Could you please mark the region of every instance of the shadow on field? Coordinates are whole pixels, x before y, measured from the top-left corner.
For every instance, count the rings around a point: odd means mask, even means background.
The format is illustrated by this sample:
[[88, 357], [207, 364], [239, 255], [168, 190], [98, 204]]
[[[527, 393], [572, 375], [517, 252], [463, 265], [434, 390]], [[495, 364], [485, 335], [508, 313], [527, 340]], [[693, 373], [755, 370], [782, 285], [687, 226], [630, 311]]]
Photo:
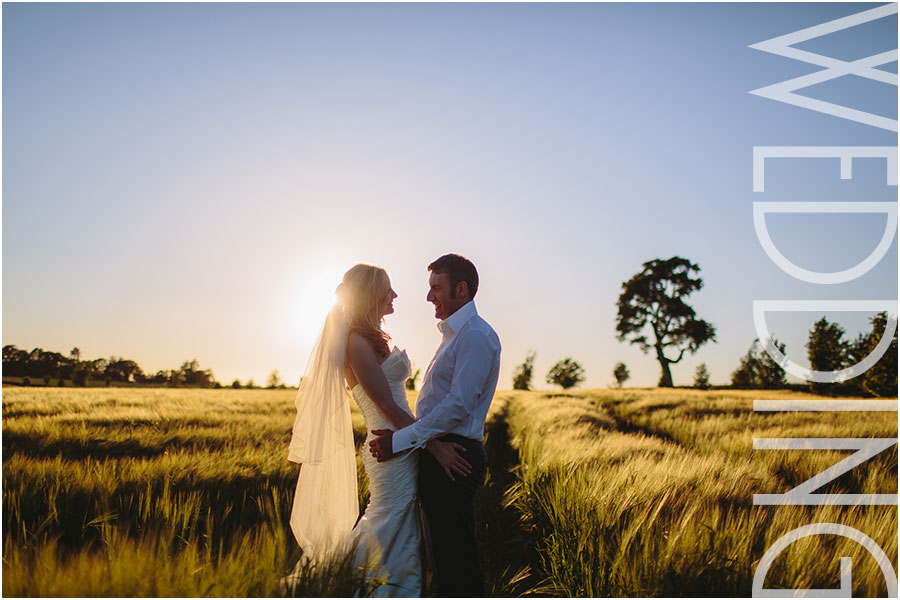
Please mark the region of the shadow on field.
[[485, 483], [476, 497], [477, 522], [479, 527], [477, 534], [487, 597], [504, 597], [546, 595], [537, 593], [541, 582], [535, 565], [539, 564], [539, 556], [536, 550], [536, 540], [532, 533], [523, 527], [519, 512], [507, 499], [507, 493], [516, 482], [515, 469], [519, 463], [518, 451], [510, 444], [509, 427], [507, 423], [507, 410], [504, 406], [486, 425], [487, 474]]
[[615, 425], [615, 430], [625, 434], [637, 434], [658, 439], [664, 442], [681, 445], [679, 441], [666, 432], [655, 429], [632, 421], [626, 416], [619, 413], [611, 406], [607, 405], [606, 408]]
[[590, 428], [592, 434], [599, 434], [603, 432], [613, 431], [615, 430], [614, 423], [592, 415], [581, 415], [576, 419], [575, 424], [576, 426], [580, 425]]
[[72, 460], [120, 458], [150, 458], [163, 455], [176, 449], [192, 451], [203, 450], [219, 450], [226, 446], [226, 440], [212, 438], [172, 436], [160, 441], [152, 441], [148, 443], [138, 439], [110, 440], [99, 438], [71, 439], [48, 439], [42, 432], [4, 431], [2, 445], [4, 454], [18, 453], [33, 458], [54, 458], [58, 456]]
[[[296, 475], [233, 475], [226, 479], [212, 475], [206, 478], [187, 473], [184, 477], [156, 478], [146, 481], [123, 481], [109, 487], [97, 487], [73, 481], [65, 485], [44, 487], [40, 494], [26, 493], [35, 486], [26, 482], [10, 481], [4, 492], [3, 521], [5, 537], [8, 531], [19, 543], [38, 541], [49, 531], [61, 548], [73, 550], [83, 547], [97, 548], [102, 541], [105, 527], [111, 523], [124, 535], [138, 540], [149, 532], [171, 531], [171, 537], [182, 544], [191, 539], [203, 539], [212, 546], [227, 548], [235, 535], [263, 525], [288, 522], [292, 503], [291, 491]], [[4, 471], [4, 484], [8, 480]]]

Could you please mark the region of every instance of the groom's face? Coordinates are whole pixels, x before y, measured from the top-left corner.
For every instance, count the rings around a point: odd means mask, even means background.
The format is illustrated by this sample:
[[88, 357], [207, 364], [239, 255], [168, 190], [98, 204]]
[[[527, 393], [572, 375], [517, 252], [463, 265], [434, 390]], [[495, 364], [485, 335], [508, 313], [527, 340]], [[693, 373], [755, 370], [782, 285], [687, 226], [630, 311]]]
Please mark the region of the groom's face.
[[[445, 273], [439, 273], [431, 272], [429, 279], [429, 290], [426, 300], [435, 305], [435, 318], [443, 320], [451, 315], [468, 301], [466, 290], [456, 290], [463, 293], [452, 294], [453, 290], [451, 286], [449, 276]], [[462, 283], [459, 287], [464, 288], [466, 284]]]

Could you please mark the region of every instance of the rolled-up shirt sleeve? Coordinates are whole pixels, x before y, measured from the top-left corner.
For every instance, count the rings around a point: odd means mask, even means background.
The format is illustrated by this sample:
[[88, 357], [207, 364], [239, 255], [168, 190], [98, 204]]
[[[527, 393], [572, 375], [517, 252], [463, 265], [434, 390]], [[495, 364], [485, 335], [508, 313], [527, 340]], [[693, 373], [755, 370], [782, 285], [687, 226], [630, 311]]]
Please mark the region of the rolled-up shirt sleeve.
[[497, 357], [497, 350], [484, 332], [477, 330], [464, 330], [460, 335], [457, 345], [457, 357], [452, 379], [450, 391], [433, 410], [416, 422], [394, 433], [392, 439], [392, 449], [395, 453], [411, 448], [423, 447], [430, 439], [451, 431], [468, 415], [472, 412], [484, 390], [486, 380], [493, 371]]

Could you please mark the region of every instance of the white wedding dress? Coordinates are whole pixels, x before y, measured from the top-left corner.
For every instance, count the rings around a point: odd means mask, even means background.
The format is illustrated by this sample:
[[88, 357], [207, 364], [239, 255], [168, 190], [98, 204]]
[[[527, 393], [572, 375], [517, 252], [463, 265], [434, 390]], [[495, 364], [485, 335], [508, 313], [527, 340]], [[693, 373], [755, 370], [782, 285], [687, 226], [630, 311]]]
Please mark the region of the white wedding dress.
[[[368, 442], [374, 437], [371, 432], [378, 429], [396, 429], [381, 412], [359, 384], [352, 389], [352, 394], [364, 417], [368, 434], [362, 449], [364, 466], [369, 483], [370, 499], [364, 513], [351, 533], [351, 539], [359, 544], [354, 564], [359, 567], [370, 566], [375, 568], [368, 575], [386, 582], [375, 590], [375, 597], [419, 597], [422, 592], [422, 576], [420, 560], [421, 535], [417, 503], [418, 452], [414, 450], [380, 463], [370, 454]], [[410, 372], [410, 364], [406, 352], [395, 347], [381, 366], [389, 384], [394, 400], [401, 409], [413, 416], [408, 407], [405, 384]]]

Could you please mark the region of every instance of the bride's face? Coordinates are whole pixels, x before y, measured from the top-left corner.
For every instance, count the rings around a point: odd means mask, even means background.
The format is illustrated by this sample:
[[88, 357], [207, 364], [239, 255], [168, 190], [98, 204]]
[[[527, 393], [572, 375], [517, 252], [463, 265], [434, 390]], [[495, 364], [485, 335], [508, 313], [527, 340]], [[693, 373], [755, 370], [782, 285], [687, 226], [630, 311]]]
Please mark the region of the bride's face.
[[388, 293], [385, 297], [382, 305], [380, 311], [382, 317], [388, 314], [394, 313], [393, 301], [397, 296], [396, 292], [390, 286], [388, 292]]

